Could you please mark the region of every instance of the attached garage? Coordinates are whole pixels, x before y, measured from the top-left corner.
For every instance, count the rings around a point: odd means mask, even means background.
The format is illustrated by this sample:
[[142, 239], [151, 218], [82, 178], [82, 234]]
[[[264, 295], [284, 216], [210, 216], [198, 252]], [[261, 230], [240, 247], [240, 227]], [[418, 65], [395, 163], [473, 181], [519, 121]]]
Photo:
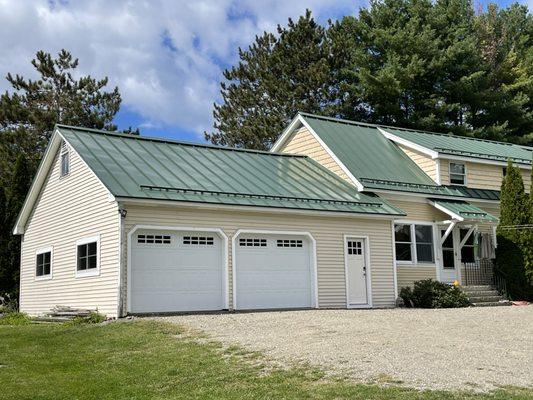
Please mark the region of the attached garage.
[[236, 235], [233, 242], [234, 256], [233, 264], [234, 272], [234, 308], [239, 310], [256, 309], [273, 309], [306, 308], [316, 307], [316, 278], [314, 257], [315, 251], [313, 238], [308, 234], [298, 234], [250, 232], [242, 232]]
[[130, 253], [129, 306], [129, 313], [145, 313], [219, 310], [227, 308], [225, 239], [221, 232], [211, 231], [194, 231], [138, 229], [130, 233]]

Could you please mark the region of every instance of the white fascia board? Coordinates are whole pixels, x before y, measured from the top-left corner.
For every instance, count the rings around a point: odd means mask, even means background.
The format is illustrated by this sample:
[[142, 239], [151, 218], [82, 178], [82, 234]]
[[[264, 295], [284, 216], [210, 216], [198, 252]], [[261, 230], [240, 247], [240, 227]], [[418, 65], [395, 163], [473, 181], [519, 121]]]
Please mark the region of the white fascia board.
[[464, 220], [464, 218], [459, 215], [440, 205], [430, 200], [428, 200], [428, 203], [444, 213], [450, 216], [455, 220], [458, 222], [463, 222]]
[[358, 180], [331, 150], [320, 137], [305, 120], [305, 118], [299, 113], [291, 122], [284, 132], [276, 142], [272, 148], [270, 152], [276, 152], [282, 147], [292, 134], [295, 128], [300, 124], [307, 128], [311, 134], [328, 154], [337, 164], [350, 179], [359, 191], [363, 191], [364, 187], [362, 183]]
[[141, 199], [121, 197], [117, 197], [117, 201], [123, 204], [125, 209], [129, 206], [164, 206], [204, 210], [247, 212], [252, 212], [276, 214], [299, 215], [348, 218], [392, 220], [396, 218], [403, 217], [402, 215], [382, 214], [371, 214], [337, 211], [332, 211], [310, 210], [283, 208], [252, 206], [234, 205], [218, 204], [195, 202], [187, 202], [171, 200], [155, 199]]
[[24, 234], [27, 220], [33, 209], [34, 205], [38, 198], [54, 159], [55, 154], [59, 148], [61, 140], [61, 137], [57, 129], [53, 134], [47, 147], [30, 188], [16, 222], [13, 232], [14, 235], [20, 235]]
[[274, 144], [270, 150], [270, 152], [278, 152], [279, 150], [285, 143], [293, 132], [296, 127], [300, 122], [301, 124], [300, 114], [297, 114], [293, 119]]
[[377, 127], [378, 131], [384, 135], [388, 139], [402, 145], [422, 153], [434, 159], [439, 158], [439, 153], [435, 151], [422, 146], [393, 134], [387, 131], [380, 127]]
[[[454, 161], [458, 161], [490, 165], [502, 166], [503, 167], [507, 166], [507, 161], [498, 161], [479, 158], [462, 156], [445, 153], [439, 153], [439, 158]], [[514, 165], [522, 169], [532, 170], [531, 164], [527, 164], [521, 163], [514, 161], [512, 161]]]
[[422, 198], [424, 202], [428, 197], [435, 198], [445, 200], [452, 200], [456, 201], [461, 200], [473, 202], [485, 203], [494, 204], [498, 204], [501, 202], [499, 200], [477, 199], [466, 197], [459, 197], [425, 193], [408, 192], [396, 191], [392, 190], [380, 189], [366, 188], [364, 192], [370, 192], [387, 195], [392, 195], [388, 197], [383, 196], [386, 200], [392, 200], [417, 201], [416, 198]]

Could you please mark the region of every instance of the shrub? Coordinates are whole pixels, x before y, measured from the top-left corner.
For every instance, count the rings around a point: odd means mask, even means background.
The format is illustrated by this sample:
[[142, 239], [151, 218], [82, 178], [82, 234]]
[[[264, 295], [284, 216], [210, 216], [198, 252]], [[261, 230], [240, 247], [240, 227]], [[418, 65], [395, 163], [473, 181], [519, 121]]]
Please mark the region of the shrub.
[[461, 290], [456, 287], [430, 279], [414, 282], [414, 289], [407, 287], [401, 288], [400, 295], [407, 307], [426, 308], [451, 308], [466, 307], [470, 304], [466, 295]]
[[24, 313], [16, 312], [17, 311], [13, 311], [7, 313], [0, 317], [0, 325], [27, 325], [31, 323], [31, 319]]
[[7, 293], [5, 294], [0, 295], [0, 312], [9, 313], [18, 311], [18, 304], [17, 297], [15, 297]]

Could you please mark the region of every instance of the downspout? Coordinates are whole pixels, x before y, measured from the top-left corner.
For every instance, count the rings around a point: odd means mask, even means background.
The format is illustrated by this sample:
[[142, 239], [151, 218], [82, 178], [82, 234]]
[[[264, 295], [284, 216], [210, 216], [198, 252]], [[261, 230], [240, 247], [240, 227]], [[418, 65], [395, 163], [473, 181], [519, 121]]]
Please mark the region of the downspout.
[[127, 210], [123, 209], [119, 203], [118, 211], [119, 219], [119, 269], [118, 280], [117, 309], [117, 317], [120, 318], [125, 316], [124, 307], [124, 278], [124, 258], [123, 256], [125, 232], [125, 224], [124, 222], [127, 214]]

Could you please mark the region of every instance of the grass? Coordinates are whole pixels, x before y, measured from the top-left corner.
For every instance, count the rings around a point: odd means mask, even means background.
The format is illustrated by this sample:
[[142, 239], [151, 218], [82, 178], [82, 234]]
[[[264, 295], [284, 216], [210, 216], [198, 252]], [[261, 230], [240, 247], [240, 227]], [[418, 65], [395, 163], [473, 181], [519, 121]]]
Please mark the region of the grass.
[[148, 321], [125, 323], [69, 325], [0, 325], [0, 399], [214, 399], [421, 399], [425, 400], [458, 399], [481, 400], [532, 399], [533, 392], [525, 389], [503, 389], [488, 395], [444, 392], [422, 392], [393, 386], [361, 385], [345, 380], [326, 379], [321, 372], [310, 368], [277, 369], [265, 366], [265, 361], [260, 354], [247, 352], [237, 347], [226, 349], [203, 338], [194, 341], [176, 326]]

